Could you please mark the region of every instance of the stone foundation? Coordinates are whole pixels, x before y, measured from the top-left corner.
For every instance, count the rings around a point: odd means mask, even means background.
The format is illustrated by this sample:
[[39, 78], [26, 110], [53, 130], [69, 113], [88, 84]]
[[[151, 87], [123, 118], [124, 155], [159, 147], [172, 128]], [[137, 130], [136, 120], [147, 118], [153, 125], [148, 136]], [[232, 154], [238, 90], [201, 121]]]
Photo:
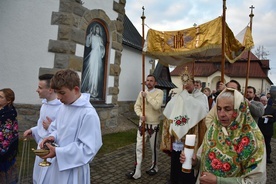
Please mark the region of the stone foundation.
[[[95, 104], [93, 105], [95, 108], [99, 116], [101, 123], [101, 129], [103, 134], [107, 133], [124, 131], [125, 127], [119, 126], [122, 125], [118, 121], [118, 115], [125, 116], [126, 116], [126, 119], [132, 119], [136, 117], [133, 106], [134, 106], [134, 102], [119, 102], [118, 105], [111, 105]], [[38, 118], [39, 118], [39, 113], [41, 105], [19, 104], [15, 104], [15, 108], [16, 108], [18, 114], [17, 118], [19, 123], [19, 131], [22, 136], [23, 132], [28, 129], [34, 126], [36, 126]], [[122, 117], [121, 119], [119, 121], [122, 121]]]
[[37, 105], [21, 104], [14, 104], [15, 107], [17, 111], [17, 118], [19, 126], [19, 132], [23, 132], [28, 129], [36, 125], [39, 117], [39, 113], [41, 105]]

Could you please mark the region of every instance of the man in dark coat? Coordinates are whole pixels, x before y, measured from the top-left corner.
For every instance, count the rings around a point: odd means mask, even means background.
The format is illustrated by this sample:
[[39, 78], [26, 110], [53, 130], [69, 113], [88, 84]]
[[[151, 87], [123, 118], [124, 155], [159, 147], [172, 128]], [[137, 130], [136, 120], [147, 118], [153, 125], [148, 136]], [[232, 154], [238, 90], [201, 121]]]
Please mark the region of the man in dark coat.
[[272, 163], [273, 163], [270, 158], [271, 150], [271, 146], [270, 144], [274, 129], [273, 128], [273, 124], [276, 120], [276, 111], [272, 106], [267, 104], [268, 101], [266, 96], [262, 96], [260, 100], [263, 104], [265, 109], [264, 115], [258, 120], [258, 125], [260, 129], [264, 136], [265, 140], [266, 149], [267, 155], [267, 163], [271, 164]]

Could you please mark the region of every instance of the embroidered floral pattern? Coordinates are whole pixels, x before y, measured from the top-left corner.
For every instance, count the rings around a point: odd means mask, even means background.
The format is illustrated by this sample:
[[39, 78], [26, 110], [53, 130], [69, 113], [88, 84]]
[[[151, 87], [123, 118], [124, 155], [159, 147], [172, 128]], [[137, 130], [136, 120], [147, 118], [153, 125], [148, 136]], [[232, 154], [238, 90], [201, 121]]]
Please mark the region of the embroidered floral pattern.
[[230, 174], [233, 170], [232, 166], [231, 165], [231, 159], [225, 159], [225, 156], [224, 158], [222, 153], [221, 155], [217, 150], [216, 152], [212, 151], [211, 151], [206, 154], [207, 157], [206, 162], [206, 166], [208, 169], [208, 170], [217, 175], [228, 175], [225, 173], [230, 172]]
[[242, 152], [249, 143], [249, 138], [247, 137], [243, 137], [241, 141], [236, 145], [234, 145], [234, 147], [235, 151], [239, 154]]
[[222, 127], [218, 119], [215, 119], [213, 124], [209, 128], [205, 135], [204, 141], [203, 142], [202, 159], [201, 165], [202, 171], [210, 172], [217, 176], [222, 177], [239, 177], [248, 173], [252, 172], [262, 160], [264, 152], [263, 148], [264, 142], [262, 135], [256, 123], [250, 114], [248, 107], [246, 102], [241, 102], [239, 108], [234, 113], [232, 117], [232, 122], [226, 129], [229, 135], [225, 135], [222, 130]]
[[236, 130], [237, 129], [239, 125], [238, 122], [235, 121], [231, 124], [230, 129], [232, 130]]
[[238, 115], [237, 109], [236, 111], [235, 109], [232, 115], [232, 121], [236, 119]]
[[242, 112], [246, 112], [247, 111], [247, 107], [246, 103], [242, 102], [240, 105], [239, 110]]
[[183, 116], [180, 115], [180, 116], [175, 117], [174, 121], [175, 125], [179, 126], [183, 126], [183, 125], [187, 124], [190, 118], [189, 119], [187, 115]]
[[[3, 154], [8, 150], [11, 143], [16, 139], [18, 139], [18, 123], [16, 119], [15, 120], [16, 115], [16, 111], [13, 109], [12, 108], [9, 112], [7, 109], [7, 107], [5, 107], [5, 108], [1, 110], [1, 115], [0, 124], [1, 122], [0, 131], [0, 153]], [[9, 118], [10, 117], [12, 118]]]

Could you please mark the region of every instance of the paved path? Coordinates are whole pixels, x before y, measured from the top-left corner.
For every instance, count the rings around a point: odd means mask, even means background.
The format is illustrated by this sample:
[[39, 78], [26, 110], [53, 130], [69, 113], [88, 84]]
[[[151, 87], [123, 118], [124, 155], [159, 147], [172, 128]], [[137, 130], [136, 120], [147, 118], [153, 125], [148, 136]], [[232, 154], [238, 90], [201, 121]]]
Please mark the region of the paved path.
[[[151, 161], [150, 162], [150, 157], [149, 147], [147, 141], [147, 147], [144, 160], [142, 166], [142, 177], [137, 180], [130, 180], [126, 178], [125, 174], [133, 169], [135, 144], [129, 145], [109, 154], [99, 157], [96, 156], [91, 165], [91, 183], [94, 184], [154, 184], [166, 184], [168, 177], [169, 179], [170, 165], [170, 158], [164, 153], [160, 151], [159, 154], [159, 172], [154, 176], [149, 176], [144, 172], [149, 169]], [[276, 184], [276, 139], [272, 139], [272, 153], [271, 158], [274, 164], [267, 164], [267, 184]]]

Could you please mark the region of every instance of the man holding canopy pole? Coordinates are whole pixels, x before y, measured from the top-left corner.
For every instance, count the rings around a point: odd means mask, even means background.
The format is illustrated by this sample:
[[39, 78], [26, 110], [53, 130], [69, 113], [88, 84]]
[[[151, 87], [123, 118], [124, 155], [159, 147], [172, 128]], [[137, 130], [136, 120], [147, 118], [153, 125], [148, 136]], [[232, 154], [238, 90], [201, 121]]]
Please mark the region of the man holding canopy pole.
[[[127, 178], [132, 179], [139, 179], [141, 176], [141, 165], [143, 157], [143, 149], [144, 149], [143, 145], [145, 142], [146, 138], [150, 138], [149, 139], [152, 155], [152, 164], [149, 170], [145, 172], [150, 175], [154, 175], [158, 172], [157, 159], [157, 147], [159, 127], [161, 112], [161, 108], [163, 100], [163, 91], [154, 87], [157, 84], [155, 76], [151, 75], [148, 75], [146, 81], [147, 90], [140, 92], [134, 106], [134, 110], [136, 114], [140, 118], [139, 123], [139, 127], [137, 133], [137, 138], [135, 159], [135, 166], [134, 171], [130, 172], [126, 174]], [[143, 115], [143, 107], [145, 108], [145, 115]], [[143, 105], [143, 97], [145, 100], [145, 104]], [[146, 125], [143, 127], [143, 123]]]

